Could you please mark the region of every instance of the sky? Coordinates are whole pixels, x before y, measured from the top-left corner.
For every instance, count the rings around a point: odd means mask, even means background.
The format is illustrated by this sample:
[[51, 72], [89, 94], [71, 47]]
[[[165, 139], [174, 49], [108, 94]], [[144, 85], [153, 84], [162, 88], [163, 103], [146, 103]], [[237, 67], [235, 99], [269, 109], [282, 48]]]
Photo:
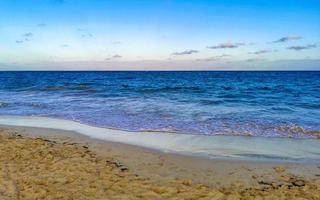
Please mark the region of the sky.
[[320, 70], [320, 0], [181, 0], [0, 0], [0, 70]]

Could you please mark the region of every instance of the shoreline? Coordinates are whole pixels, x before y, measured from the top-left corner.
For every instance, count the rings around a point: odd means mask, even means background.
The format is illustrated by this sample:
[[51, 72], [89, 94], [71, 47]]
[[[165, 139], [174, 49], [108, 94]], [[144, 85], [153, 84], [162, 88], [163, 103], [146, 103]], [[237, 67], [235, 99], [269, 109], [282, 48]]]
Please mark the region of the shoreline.
[[72, 121], [52, 118], [40, 117], [10, 116], [0, 116], [0, 125], [9, 126], [17, 126], [54, 129], [65, 131], [73, 131], [80, 135], [82, 135], [99, 140], [107, 141], [142, 147], [149, 149], [167, 153], [172, 153], [182, 155], [201, 157], [209, 159], [222, 160], [262, 161], [273, 162], [312, 163], [316, 163], [320, 162], [320, 149], [316, 147], [320, 145], [320, 139], [304, 139], [282, 138], [269, 138], [241, 136], [225, 136], [221, 135], [213, 136], [201, 135], [179, 134], [160, 132], [131, 132], [114, 129], [109, 129], [91, 126]]
[[[88, 152], [98, 158], [107, 158], [107, 163], [110, 162], [119, 167], [117, 173], [121, 174], [122, 169], [126, 173], [122, 175], [124, 179], [131, 176], [130, 174], [157, 184], [159, 188], [168, 186], [174, 182], [177, 186], [181, 185], [190, 189], [197, 188], [201, 185], [209, 190], [205, 192], [208, 196], [213, 189], [212, 199], [217, 195], [222, 197], [226, 195], [230, 195], [234, 193], [243, 197], [250, 191], [250, 196], [276, 195], [275, 198], [287, 197], [291, 195], [303, 196], [307, 193], [316, 197], [315, 187], [320, 188], [320, 163], [285, 163], [253, 161], [227, 160], [212, 159], [161, 152], [142, 147], [99, 140], [82, 135], [75, 132], [52, 129], [28, 127], [6, 126], [0, 125], [1, 132], [0, 136], [9, 135], [13, 144], [20, 146], [19, 140], [30, 140], [30, 145], [41, 143], [46, 144], [58, 145], [60, 150], [65, 151], [71, 148], [82, 149]], [[74, 164], [73, 158], [66, 157], [65, 162]], [[129, 182], [122, 187], [130, 187], [134, 184]], [[195, 189], [190, 195], [198, 195]], [[35, 158], [31, 157], [29, 162], [33, 163]], [[32, 150], [27, 150], [27, 154], [31, 153]], [[4, 144], [11, 147], [9, 142]], [[38, 167], [31, 164], [33, 169]], [[62, 168], [68, 165], [63, 164]], [[64, 185], [68, 189], [68, 184]], [[56, 176], [55, 171], [52, 175]], [[80, 173], [79, 176], [84, 175]]]
[[[170, 169], [166, 168], [166, 169], [159, 170], [159, 174], [166, 171], [170, 171], [173, 169], [178, 169], [184, 171], [182, 174], [170, 173], [165, 173], [171, 178], [173, 174], [185, 178], [195, 178], [183, 173], [186, 171], [197, 171], [197, 175], [196, 180], [199, 175], [201, 170], [208, 170], [205, 176], [204, 176], [195, 182], [205, 183], [209, 185], [215, 184], [215, 182], [205, 181], [206, 176], [212, 171], [225, 171], [217, 177], [212, 178], [212, 180], [220, 179], [221, 180], [232, 172], [240, 171], [236, 173], [242, 174], [241, 179], [244, 174], [248, 175], [252, 173], [262, 174], [266, 171], [272, 180], [277, 174], [275, 168], [280, 167], [286, 168], [287, 173], [293, 174], [297, 176], [306, 178], [311, 180], [318, 177], [318, 171], [320, 174], [320, 161], [311, 163], [287, 162], [283, 161], [251, 160], [222, 159], [218, 158], [212, 159], [195, 155], [188, 155], [172, 152], [166, 152], [139, 146], [109, 141], [100, 140], [72, 131], [67, 131], [56, 129], [41, 128], [17, 126], [6, 126], [0, 125], [0, 128], [4, 128], [30, 138], [42, 138], [65, 143], [76, 144], [89, 147], [91, 150], [100, 155], [105, 155], [107, 152], [111, 154], [107, 156], [115, 157], [125, 164], [133, 168], [133, 169], [145, 162], [146, 165], [150, 165], [154, 164], [163, 166], [162, 161], [165, 160], [172, 165]], [[152, 177], [155, 171], [155, 170], [142, 172], [140, 168], [136, 171], [146, 176]], [[225, 186], [233, 183], [240, 180], [232, 180], [222, 181], [222, 185]], [[146, 159], [145, 155], [151, 158]], [[163, 177], [157, 177], [161, 179]]]

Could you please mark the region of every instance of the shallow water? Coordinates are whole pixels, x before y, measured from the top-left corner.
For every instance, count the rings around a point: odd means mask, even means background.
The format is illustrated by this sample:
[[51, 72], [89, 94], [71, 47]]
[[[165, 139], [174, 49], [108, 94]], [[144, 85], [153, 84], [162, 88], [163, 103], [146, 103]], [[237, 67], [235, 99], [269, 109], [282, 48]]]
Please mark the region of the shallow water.
[[40, 117], [3, 116], [0, 116], [0, 125], [4, 125], [46, 128], [74, 131], [83, 135], [93, 138], [107, 141], [116, 142], [144, 147], [161, 151], [203, 157], [211, 159], [248, 160], [261, 161], [289, 162], [306, 163], [319, 163], [320, 159], [320, 140], [316, 139], [300, 139], [278, 138], [251, 137], [243, 136], [210, 136], [202, 135], [180, 134], [161, 132], [129, 132], [118, 130], [102, 128], [87, 125], [72, 121]]
[[320, 131], [320, 72], [0, 72], [0, 115], [45, 116], [72, 120], [87, 124], [102, 127], [109, 127], [132, 131], [141, 131], [146, 130], [170, 132], [212, 135], [247, 135], [273, 137], [311, 137], [310, 133]]

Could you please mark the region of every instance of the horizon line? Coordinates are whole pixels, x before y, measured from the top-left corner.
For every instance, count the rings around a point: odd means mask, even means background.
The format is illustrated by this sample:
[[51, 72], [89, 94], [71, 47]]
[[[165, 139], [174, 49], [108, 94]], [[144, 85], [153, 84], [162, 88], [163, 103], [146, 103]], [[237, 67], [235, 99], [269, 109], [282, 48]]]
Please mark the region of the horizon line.
[[320, 72], [320, 68], [318, 71], [317, 69], [313, 70], [307, 70], [309, 69], [303, 70], [274, 70], [276, 69], [268, 70], [222, 70], [158, 70], [154, 69], [156, 70], [0, 70], [0, 72]]

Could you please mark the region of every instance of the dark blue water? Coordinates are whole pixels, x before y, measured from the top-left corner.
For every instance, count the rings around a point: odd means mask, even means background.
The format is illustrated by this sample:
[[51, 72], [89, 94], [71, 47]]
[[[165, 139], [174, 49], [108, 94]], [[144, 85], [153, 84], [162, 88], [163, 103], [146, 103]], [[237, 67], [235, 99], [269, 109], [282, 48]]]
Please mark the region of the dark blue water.
[[210, 135], [218, 134], [237, 135], [300, 137], [310, 137], [310, 135], [319, 133], [320, 127], [320, 72], [0, 72], [0, 115], [21, 115], [46, 116], [73, 120], [92, 125], [106, 127], [110, 127], [133, 131], [147, 130]]

